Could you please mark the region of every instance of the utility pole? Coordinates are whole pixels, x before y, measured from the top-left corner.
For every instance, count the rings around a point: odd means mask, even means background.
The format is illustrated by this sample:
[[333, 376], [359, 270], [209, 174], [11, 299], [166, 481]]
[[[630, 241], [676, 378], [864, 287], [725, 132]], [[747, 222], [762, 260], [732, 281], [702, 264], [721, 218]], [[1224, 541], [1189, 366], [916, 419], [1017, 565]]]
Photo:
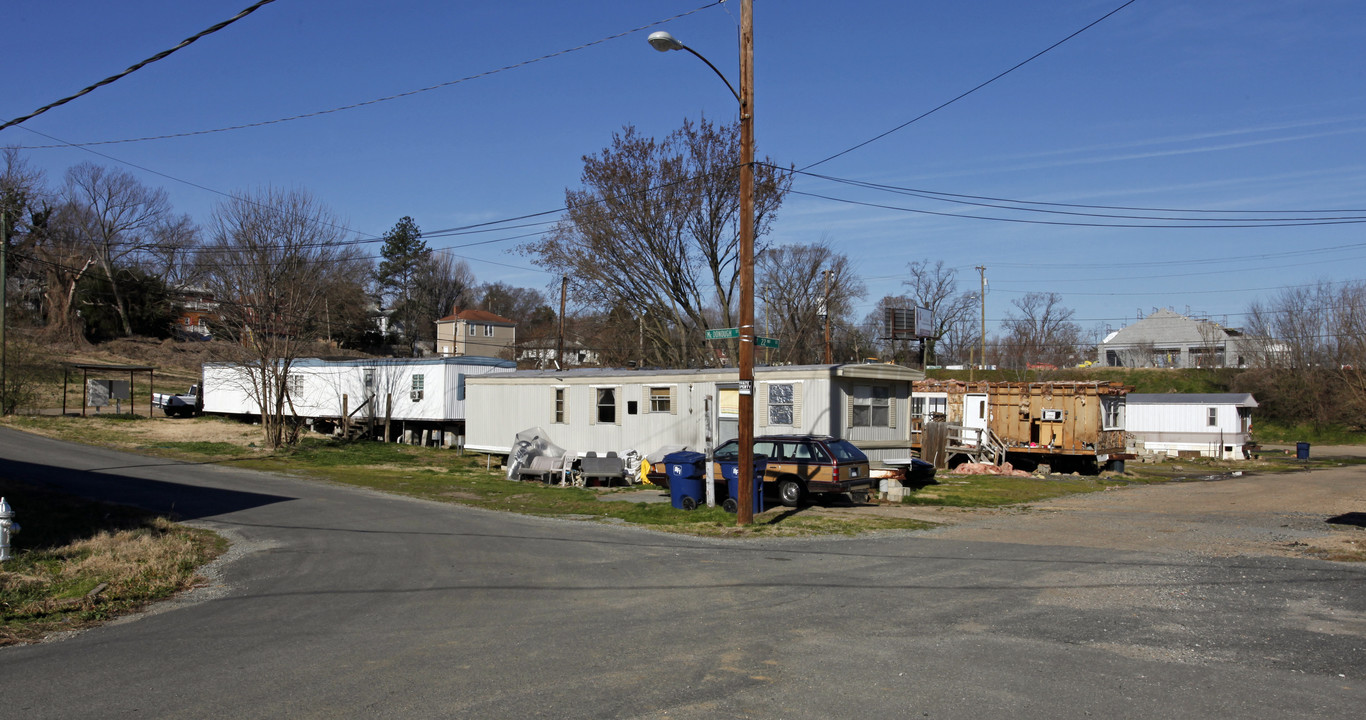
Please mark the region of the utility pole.
[[6, 330], [7, 308], [7, 276], [8, 216], [5, 212], [0, 211], [0, 415], [6, 414], [8, 397], [7, 388], [7, 360], [6, 355], [7, 345]]
[[823, 271], [825, 283], [823, 310], [825, 317], [824, 330], [825, 352], [825, 364], [829, 365], [833, 363], [832, 355], [831, 332], [830, 297], [830, 281], [832, 270]]
[[565, 313], [567, 294], [567, 286], [568, 278], [566, 274], [562, 279], [561, 297], [557, 341], [556, 368], [562, 370], [564, 366], [564, 343]]
[[987, 286], [987, 281], [985, 277], [986, 266], [976, 266], [981, 279], [980, 297], [981, 301], [981, 351], [979, 359], [985, 371], [986, 343], [985, 329], [986, 325], [985, 316], [985, 297]]
[[754, 263], [755, 208], [754, 197], [754, 46], [752, 0], [741, 0], [740, 47], [740, 128], [741, 160], [739, 189], [740, 193], [740, 246], [739, 250], [740, 284], [738, 435], [739, 453], [738, 493], [740, 498], [736, 525], [745, 526], [753, 523], [754, 399]]

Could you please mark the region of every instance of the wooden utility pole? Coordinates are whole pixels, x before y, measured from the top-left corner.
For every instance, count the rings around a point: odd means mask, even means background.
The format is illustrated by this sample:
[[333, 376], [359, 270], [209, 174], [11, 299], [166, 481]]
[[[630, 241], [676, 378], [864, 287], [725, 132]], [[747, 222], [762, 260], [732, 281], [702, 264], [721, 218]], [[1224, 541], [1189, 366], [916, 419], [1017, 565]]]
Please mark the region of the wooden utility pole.
[[975, 266], [979, 272], [981, 283], [980, 290], [981, 312], [981, 351], [979, 359], [985, 371], [986, 343], [986, 338], [985, 329], [986, 325], [985, 316], [985, 297], [987, 282], [985, 275], [986, 266]]
[[823, 271], [824, 279], [824, 292], [823, 311], [825, 316], [824, 327], [824, 336], [825, 348], [824, 361], [827, 365], [833, 363], [831, 336], [831, 327], [830, 296], [831, 290], [830, 283], [832, 270], [827, 270]]
[[564, 367], [564, 343], [565, 317], [567, 294], [567, 288], [568, 278], [566, 274], [562, 279], [561, 297], [557, 339], [556, 368], [562, 370]]
[[755, 219], [754, 214], [754, 66], [752, 0], [741, 0], [740, 51], [740, 119], [741, 144], [740, 205], [740, 278], [739, 365], [738, 500], [737, 525], [748, 525], [753, 523], [754, 411], [754, 264]]

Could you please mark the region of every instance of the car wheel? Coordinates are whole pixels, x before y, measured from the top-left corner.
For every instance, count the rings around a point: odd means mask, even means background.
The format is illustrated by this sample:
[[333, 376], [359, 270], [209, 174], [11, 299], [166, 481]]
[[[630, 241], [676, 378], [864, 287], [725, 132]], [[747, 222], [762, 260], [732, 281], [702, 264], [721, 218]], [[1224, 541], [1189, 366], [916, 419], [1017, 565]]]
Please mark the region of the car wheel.
[[868, 491], [851, 491], [849, 494], [851, 500], [853, 504], [858, 505], [866, 504], [869, 497]]
[[779, 497], [782, 504], [787, 507], [799, 507], [805, 493], [801, 482], [793, 479], [785, 479], [778, 482], [778, 487]]

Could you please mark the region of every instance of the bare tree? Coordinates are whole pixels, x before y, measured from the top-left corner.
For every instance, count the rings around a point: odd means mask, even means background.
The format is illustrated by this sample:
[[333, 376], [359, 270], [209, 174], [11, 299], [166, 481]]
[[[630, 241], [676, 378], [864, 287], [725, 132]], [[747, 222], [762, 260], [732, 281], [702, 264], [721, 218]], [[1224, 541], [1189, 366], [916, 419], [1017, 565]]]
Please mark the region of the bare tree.
[[347, 234], [333, 214], [305, 191], [268, 188], [226, 199], [215, 208], [204, 255], [207, 283], [220, 302], [220, 317], [214, 324], [215, 335], [229, 339], [239, 348], [250, 396], [260, 407], [265, 444], [274, 449], [298, 436], [285, 430], [289, 416], [293, 416], [289, 396], [290, 369], [303, 351], [325, 331], [324, 310], [329, 293], [344, 278], [354, 287], [363, 287], [369, 267], [354, 246], [345, 242]]
[[[760, 294], [761, 306], [757, 319], [760, 326], [780, 341], [779, 349], [773, 352], [773, 362], [787, 364], [806, 364], [824, 362], [825, 327], [824, 316], [828, 311], [832, 328], [832, 344], [847, 339], [852, 321], [852, 303], [866, 294], [865, 284], [855, 275], [848, 256], [834, 252], [827, 238], [816, 244], [768, 247], [759, 257], [757, 275], [764, 278]], [[849, 342], [838, 343], [849, 348], [844, 354], [855, 351]]]
[[1283, 289], [1268, 302], [1257, 301], [1249, 308], [1248, 329], [1256, 357], [1254, 364], [1264, 369], [1246, 376], [1244, 388], [1256, 391], [1268, 414], [1290, 423], [1309, 422], [1319, 427], [1339, 422], [1358, 429], [1366, 424], [1362, 418], [1366, 408], [1366, 282], [1356, 281], [1339, 284], [1323, 281], [1310, 286]]
[[110, 169], [90, 163], [83, 163], [67, 170], [64, 194], [84, 240], [89, 244], [94, 260], [109, 282], [114, 303], [126, 336], [132, 334], [126, 302], [117, 279], [116, 269], [123, 264], [136, 264], [139, 255], [155, 247], [158, 228], [164, 227], [171, 215], [171, 206], [164, 190], [147, 188], [128, 172]]
[[[623, 320], [642, 327], [652, 364], [686, 367], [706, 360], [700, 336], [711, 318], [727, 327], [736, 325], [739, 244], [738, 231], [740, 147], [733, 125], [717, 126], [704, 119], [698, 123], [688, 122], [662, 141], [644, 137], [629, 126], [613, 137], [611, 146], [585, 158], [580, 190], [566, 190], [567, 215], [545, 239], [520, 248], [538, 265], [569, 278], [575, 303], [604, 316], [613, 311], [630, 310]], [[790, 184], [790, 178], [767, 161], [755, 165], [756, 238], [765, 236]]]
[[1030, 364], [1047, 364], [1061, 366], [1076, 358], [1082, 330], [1072, 319], [1074, 311], [1062, 305], [1062, 297], [1056, 293], [1032, 292], [1010, 302], [1016, 310], [1008, 311], [1003, 324], [1005, 332], [998, 345], [1001, 365], [1016, 369], [1026, 368]]

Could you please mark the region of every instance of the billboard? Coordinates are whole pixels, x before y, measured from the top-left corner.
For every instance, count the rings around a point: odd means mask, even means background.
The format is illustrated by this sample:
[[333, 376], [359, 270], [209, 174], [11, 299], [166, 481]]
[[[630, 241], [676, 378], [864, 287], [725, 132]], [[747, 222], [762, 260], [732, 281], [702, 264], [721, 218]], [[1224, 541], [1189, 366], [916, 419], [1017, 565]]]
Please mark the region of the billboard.
[[887, 308], [884, 315], [885, 337], [889, 339], [910, 339], [934, 337], [934, 322], [933, 313], [929, 308], [921, 307], [916, 307], [911, 309]]

